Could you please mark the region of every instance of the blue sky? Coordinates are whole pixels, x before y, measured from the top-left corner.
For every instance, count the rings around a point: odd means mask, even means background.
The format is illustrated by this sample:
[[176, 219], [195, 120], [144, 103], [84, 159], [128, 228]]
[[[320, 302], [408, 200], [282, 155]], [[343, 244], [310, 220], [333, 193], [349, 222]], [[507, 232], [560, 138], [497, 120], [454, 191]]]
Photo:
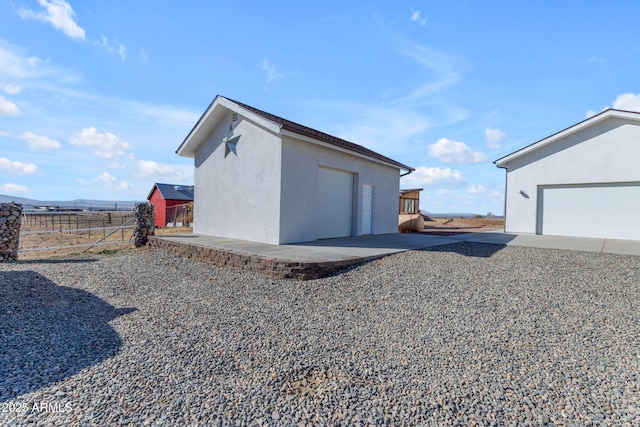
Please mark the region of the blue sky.
[[96, 2], [53, 0], [13, 0], [0, 3], [0, 194], [40, 199], [75, 199], [144, 200], [154, 182], [193, 183], [193, 162], [179, 157], [174, 152], [217, 93], [280, 116], [360, 144], [416, 168], [414, 173], [402, 179], [401, 187], [424, 187], [420, 207], [431, 212], [503, 213], [505, 174], [492, 161], [574, 124], [608, 107], [640, 111], [640, 25], [640, 3], [633, 1], [600, 2], [566, 1], [511, 2], [507, 1], [319, 1], [315, 2], [201, 1], [186, 2], [129, 0]]

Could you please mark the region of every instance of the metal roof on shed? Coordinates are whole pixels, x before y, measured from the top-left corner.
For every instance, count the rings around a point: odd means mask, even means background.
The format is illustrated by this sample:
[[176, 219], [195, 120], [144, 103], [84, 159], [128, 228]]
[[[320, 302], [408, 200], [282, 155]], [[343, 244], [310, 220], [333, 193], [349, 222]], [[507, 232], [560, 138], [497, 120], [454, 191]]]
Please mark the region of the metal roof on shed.
[[149, 199], [153, 193], [153, 192], [156, 187], [165, 200], [173, 200], [194, 201], [194, 186], [180, 185], [171, 184], [155, 183], [154, 186], [146, 199]]

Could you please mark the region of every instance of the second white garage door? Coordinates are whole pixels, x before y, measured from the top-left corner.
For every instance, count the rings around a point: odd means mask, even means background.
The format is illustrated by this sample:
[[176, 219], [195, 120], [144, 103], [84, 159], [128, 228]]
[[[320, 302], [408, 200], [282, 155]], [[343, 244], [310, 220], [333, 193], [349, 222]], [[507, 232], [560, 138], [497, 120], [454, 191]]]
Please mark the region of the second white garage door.
[[353, 174], [347, 172], [321, 167], [318, 172], [317, 223], [317, 239], [351, 236], [352, 232], [353, 198]]
[[603, 184], [552, 186], [540, 186], [538, 217], [538, 234], [556, 235], [636, 240], [640, 240], [640, 183], [623, 184]]

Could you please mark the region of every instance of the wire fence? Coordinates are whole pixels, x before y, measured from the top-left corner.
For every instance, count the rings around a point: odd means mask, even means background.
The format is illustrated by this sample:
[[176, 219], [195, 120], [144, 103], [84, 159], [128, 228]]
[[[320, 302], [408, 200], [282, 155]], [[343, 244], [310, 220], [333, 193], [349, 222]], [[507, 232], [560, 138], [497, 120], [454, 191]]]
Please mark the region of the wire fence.
[[133, 212], [127, 211], [117, 211], [95, 212], [62, 211], [58, 212], [24, 212], [22, 216], [19, 253], [81, 248], [90, 249], [95, 246], [110, 245], [133, 241], [133, 232], [135, 228], [135, 217]]

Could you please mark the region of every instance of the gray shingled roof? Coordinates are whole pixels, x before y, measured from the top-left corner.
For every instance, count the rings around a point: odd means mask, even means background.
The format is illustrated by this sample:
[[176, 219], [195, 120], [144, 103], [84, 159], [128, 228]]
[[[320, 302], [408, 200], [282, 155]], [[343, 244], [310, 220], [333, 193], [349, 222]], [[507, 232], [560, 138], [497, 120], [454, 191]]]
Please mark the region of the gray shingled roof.
[[165, 200], [171, 200], [194, 201], [194, 186], [179, 185], [169, 184], [155, 183], [147, 199], [151, 196], [154, 188], [158, 188], [160, 192]]

